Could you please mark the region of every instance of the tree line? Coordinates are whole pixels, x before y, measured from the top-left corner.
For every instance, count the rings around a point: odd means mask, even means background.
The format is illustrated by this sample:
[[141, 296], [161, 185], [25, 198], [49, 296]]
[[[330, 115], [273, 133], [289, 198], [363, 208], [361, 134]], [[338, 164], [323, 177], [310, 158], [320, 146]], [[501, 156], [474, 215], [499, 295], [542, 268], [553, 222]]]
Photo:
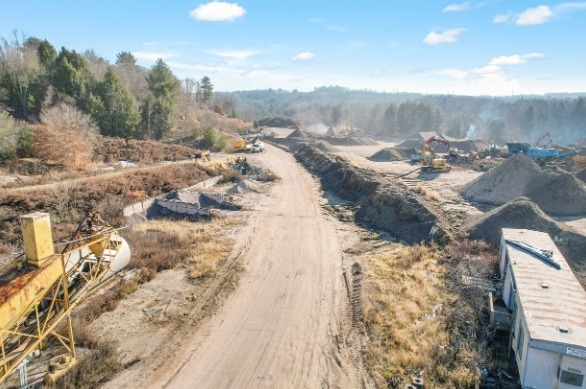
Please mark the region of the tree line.
[[161, 139], [171, 131], [178, 119], [186, 114], [180, 111], [192, 106], [201, 107], [211, 104], [214, 96], [213, 85], [206, 75], [200, 80], [188, 79], [180, 81], [163, 60], [159, 59], [149, 69], [139, 66], [132, 53], [124, 51], [117, 54], [115, 63], [111, 64], [91, 50], [81, 53], [62, 47], [58, 52], [50, 42], [33, 37], [26, 37], [15, 32], [10, 39], [0, 38], [0, 108], [5, 107], [14, 118], [32, 122], [42, 121], [43, 111], [59, 105], [71, 106], [90, 116], [102, 135], [126, 138]]
[[237, 100], [241, 111], [250, 110], [258, 117], [273, 116], [285, 116], [294, 117], [305, 125], [309, 125], [320, 122], [339, 129], [344, 129], [349, 126], [366, 130], [369, 134], [393, 137], [406, 137], [418, 131], [439, 131], [455, 138], [481, 138], [502, 144], [509, 141], [534, 142], [548, 130], [557, 144], [571, 144], [582, 138], [586, 138], [586, 98], [581, 95], [490, 97], [481, 97], [442, 95], [422, 95], [407, 93], [383, 93], [365, 90], [352, 90], [338, 86], [317, 88], [311, 92], [286, 91], [278, 89], [221, 93], [222, 98], [231, 98]]

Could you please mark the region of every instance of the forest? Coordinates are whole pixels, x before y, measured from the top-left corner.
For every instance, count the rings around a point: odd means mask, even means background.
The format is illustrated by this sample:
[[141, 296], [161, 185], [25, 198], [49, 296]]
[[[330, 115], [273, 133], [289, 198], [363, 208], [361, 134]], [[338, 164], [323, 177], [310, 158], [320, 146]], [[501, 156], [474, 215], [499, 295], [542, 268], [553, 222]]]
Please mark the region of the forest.
[[297, 118], [306, 127], [318, 122], [342, 130], [348, 127], [360, 128], [373, 135], [393, 137], [406, 137], [418, 131], [440, 131], [452, 137], [460, 139], [481, 138], [501, 144], [511, 141], [534, 142], [548, 130], [555, 143], [562, 145], [572, 144], [582, 138], [586, 138], [586, 99], [581, 95], [522, 96], [502, 97], [483, 97], [444, 95], [422, 95], [407, 93], [386, 93], [364, 90], [352, 90], [338, 86], [316, 88], [311, 92], [275, 90], [244, 91], [215, 94], [220, 98], [230, 97], [238, 102], [240, 109], [255, 113], [257, 117], [281, 115]]
[[209, 77], [204, 76], [199, 80], [191, 79], [179, 80], [163, 60], [159, 59], [149, 68], [139, 66], [133, 54], [125, 50], [118, 53], [114, 64], [90, 50], [80, 53], [63, 47], [58, 51], [50, 42], [33, 37], [27, 37], [15, 31], [11, 38], [0, 38], [0, 159], [5, 160], [14, 156], [23, 157], [32, 156], [34, 145], [41, 146], [55, 137], [67, 138], [72, 145], [82, 144], [96, 135], [134, 139], [146, 139], [161, 140], [179, 126], [186, 126], [194, 132], [200, 124], [195, 116], [195, 109], [213, 106], [213, 85]]

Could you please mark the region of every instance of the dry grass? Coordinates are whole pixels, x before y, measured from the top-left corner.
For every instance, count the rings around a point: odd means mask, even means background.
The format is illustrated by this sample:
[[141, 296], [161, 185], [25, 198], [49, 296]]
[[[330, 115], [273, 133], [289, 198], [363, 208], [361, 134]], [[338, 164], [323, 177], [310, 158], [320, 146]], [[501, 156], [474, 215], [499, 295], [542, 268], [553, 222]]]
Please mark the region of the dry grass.
[[438, 387], [473, 388], [479, 379], [479, 366], [489, 364], [486, 358], [485, 339], [478, 339], [477, 334], [482, 333], [483, 325], [482, 306], [486, 304], [486, 294], [478, 289], [461, 287], [460, 283], [461, 275], [473, 271], [476, 277], [486, 276], [494, 270], [494, 257], [485, 245], [462, 240], [445, 248], [417, 245], [409, 247], [398, 246], [387, 252], [370, 256], [365, 277], [364, 320], [371, 339], [366, 351], [368, 365], [379, 387], [400, 387], [401, 383], [409, 382], [416, 372], [424, 371], [423, 377], [427, 386]]
[[[226, 230], [236, 227], [239, 223], [236, 219], [226, 218], [222, 218], [209, 221], [194, 222], [161, 220], [139, 225], [135, 232], [148, 238], [143, 242], [146, 246], [141, 245], [140, 252], [134, 256], [130, 266], [137, 267], [153, 267], [153, 260], [159, 270], [161, 266], [167, 266], [181, 262], [186, 263], [189, 269], [188, 274], [194, 280], [214, 277], [218, 267], [226, 258], [232, 248], [233, 240], [226, 237]], [[159, 249], [159, 256], [153, 255], [153, 249], [158, 248], [158, 244], [147, 242], [146, 240], [160, 242], [165, 245]]]
[[73, 369], [55, 383], [55, 388], [74, 389], [97, 388], [124, 368], [117, 358], [118, 357], [115, 343], [108, 339], [98, 341], [97, 346], [84, 356], [79, 358], [79, 362]]
[[439, 202], [441, 201], [441, 196], [437, 192], [430, 190], [424, 186], [422, 185], [417, 185], [417, 186], [413, 188], [413, 191], [423, 196], [427, 199], [432, 201]]

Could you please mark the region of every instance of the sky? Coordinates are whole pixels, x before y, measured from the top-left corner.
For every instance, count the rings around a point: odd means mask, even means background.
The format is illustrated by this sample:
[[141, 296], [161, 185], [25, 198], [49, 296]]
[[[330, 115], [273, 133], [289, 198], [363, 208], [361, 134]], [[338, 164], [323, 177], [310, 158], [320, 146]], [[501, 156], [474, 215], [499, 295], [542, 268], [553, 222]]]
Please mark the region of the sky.
[[584, 39], [586, 28], [586, 2], [562, 2], [487, 0], [454, 2], [433, 0], [373, 1], [320, 0], [272, 1], [258, 0], [220, 1], [84, 0], [41, 0], [11, 1], [3, 0], [0, 15], [0, 37], [10, 38], [14, 30], [49, 41], [58, 49], [63, 46], [80, 52], [91, 49], [113, 63], [120, 51], [132, 51], [141, 66], [150, 67], [157, 58], [162, 58], [180, 79], [209, 76], [217, 91], [276, 89], [311, 91], [316, 87], [333, 85], [388, 92], [410, 92], [430, 94], [494, 95], [499, 96], [569, 92], [586, 92], [586, 46]]

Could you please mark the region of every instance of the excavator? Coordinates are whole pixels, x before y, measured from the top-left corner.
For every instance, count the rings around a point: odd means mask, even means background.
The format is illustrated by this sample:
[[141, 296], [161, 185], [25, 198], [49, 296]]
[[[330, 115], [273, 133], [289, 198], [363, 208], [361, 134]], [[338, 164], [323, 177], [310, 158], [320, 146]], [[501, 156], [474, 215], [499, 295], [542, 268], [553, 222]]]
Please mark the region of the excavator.
[[553, 140], [549, 131], [547, 131], [535, 142], [534, 147], [539, 147], [541, 146], [541, 142], [545, 139], [548, 139], [548, 142], [544, 145], [547, 146], [551, 145], [553, 144]]
[[[18, 370], [20, 374], [20, 387], [28, 387], [26, 365], [35, 358], [44, 358], [48, 363], [48, 372], [44, 377], [45, 384], [52, 384], [76, 364], [76, 352], [70, 312], [101, 284], [127, 265], [130, 259], [130, 249], [127, 242], [119, 235], [118, 230], [110, 226], [96, 213], [87, 214], [69, 240], [60, 244], [54, 244], [51, 229], [50, 215], [46, 213], [33, 213], [20, 217], [25, 251], [0, 275], [0, 384], [7, 381], [13, 371]], [[49, 345], [59, 345], [59, 348], [47, 351]]]
[[[433, 172], [435, 173], [448, 172], [452, 169], [447, 163], [447, 161], [443, 158], [436, 158], [436, 153], [430, 145], [435, 142], [445, 145], [450, 148], [449, 142], [437, 136], [432, 136], [426, 141], [421, 143], [422, 147], [421, 152], [421, 157], [422, 165], [421, 172]], [[427, 152], [429, 152], [429, 157], [427, 156]]]

